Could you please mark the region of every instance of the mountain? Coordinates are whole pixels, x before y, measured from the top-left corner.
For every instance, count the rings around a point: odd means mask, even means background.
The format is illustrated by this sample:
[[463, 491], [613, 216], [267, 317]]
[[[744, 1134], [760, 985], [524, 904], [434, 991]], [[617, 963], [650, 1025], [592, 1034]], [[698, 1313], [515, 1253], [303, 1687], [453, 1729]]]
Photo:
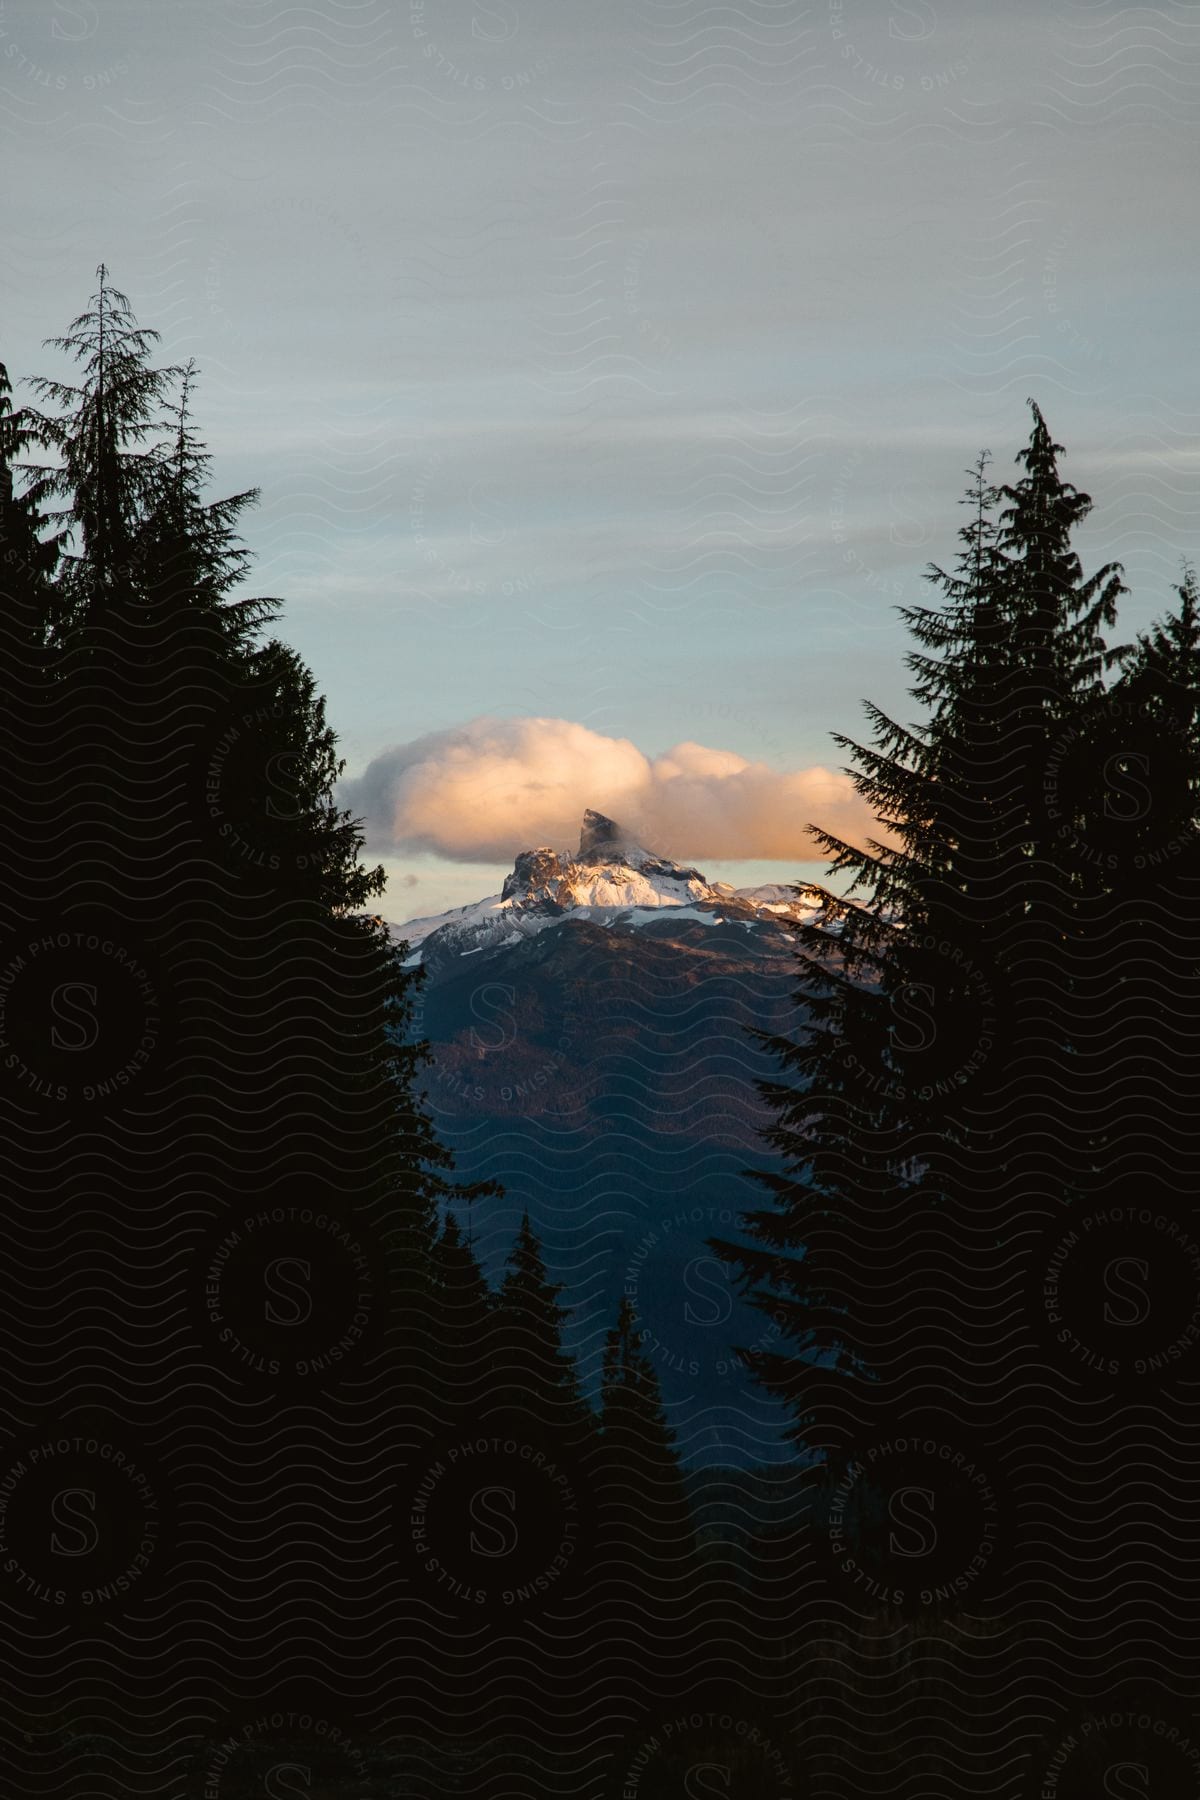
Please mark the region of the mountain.
[[649, 851], [632, 840], [616, 822], [590, 808], [584, 812], [577, 855], [570, 857], [544, 846], [519, 853], [500, 894], [438, 916], [412, 919], [397, 932], [414, 949], [410, 961], [438, 968], [450, 957], [474, 954], [501, 944], [512, 944], [566, 920], [587, 919], [619, 931], [659, 921], [664, 909], [674, 909], [673, 926], [685, 917], [706, 924], [778, 925], [783, 920], [812, 920], [820, 906], [816, 890], [772, 885], [741, 889], [707, 881], [698, 870]]
[[637, 844], [612, 819], [588, 810], [574, 856], [544, 846], [520, 853], [499, 894], [446, 914], [393, 927], [425, 970], [415, 1026], [433, 1052], [426, 1086], [439, 1134], [452, 1148], [463, 1179], [496, 1178], [506, 1197], [478, 1202], [469, 1225], [477, 1252], [494, 1276], [527, 1207], [573, 1312], [570, 1338], [586, 1381], [595, 1384], [604, 1336], [622, 1293], [634, 1300], [683, 1451], [697, 1467], [772, 1461], [779, 1439], [779, 1415], [732, 1363], [731, 1345], [760, 1342], [766, 1322], [743, 1303], [705, 1239], [735, 1231], [740, 1213], [764, 1201], [746, 1170], [775, 1166], [761, 1134], [771, 1119], [754, 1084], [777, 1073], [750, 1030], [793, 1030], [799, 1023], [794, 925], [817, 915], [817, 891], [775, 885], [737, 890]]

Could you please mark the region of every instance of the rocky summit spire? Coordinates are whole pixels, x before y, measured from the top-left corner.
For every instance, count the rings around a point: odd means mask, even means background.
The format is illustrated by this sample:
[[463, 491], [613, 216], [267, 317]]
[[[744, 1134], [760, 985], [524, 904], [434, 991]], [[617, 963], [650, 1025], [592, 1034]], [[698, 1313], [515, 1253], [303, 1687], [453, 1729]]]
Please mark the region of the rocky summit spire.
[[578, 858], [582, 860], [598, 852], [606, 856], [624, 843], [625, 834], [620, 826], [610, 818], [589, 807], [584, 813], [581, 827]]
[[784, 919], [813, 917], [819, 898], [780, 885], [737, 891], [725, 883], [710, 884], [700, 870], [644, 848], [616, 821], [590, 807], [583, 815], [577, 856], [545, 846], [519, 852], [499, 894], [438, 917], [414, 920], [399, 929], [410, 945], [422, 945], [417, 957], [429, 966], [484, 949], [510, 947], [569, 916], [592, 917], [606, 928], [639, 929], [652, 919], [664, 920], [675, 908], [680, 919], [702, 920], [705, 927], [733, 920], [741, 930], [757, 923], [777, 931]]

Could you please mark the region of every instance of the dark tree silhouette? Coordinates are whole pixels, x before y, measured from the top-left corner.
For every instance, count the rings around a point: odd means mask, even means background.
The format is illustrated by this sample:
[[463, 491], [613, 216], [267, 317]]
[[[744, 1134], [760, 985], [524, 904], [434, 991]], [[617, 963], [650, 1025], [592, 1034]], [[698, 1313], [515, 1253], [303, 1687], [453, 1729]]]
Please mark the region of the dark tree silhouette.
[[601, 1380], [601, 1480], [609, 1545], [618, 1546], [630, 1578], [654, 1581], [670, 1589], [673, 1577], [678, 1577], [693, 1546], [691, 1518], [673, 1433], [667, 1422], [657, 1376], [652, 1361], [641, 1346], [642, 1333], [632, 1302], [623, 1296], [614, 1325], [606, 1338]]
[[[15, 1346], [6, 1455], [19, 1460], [26, 1433], [78, 1422], [153, 1474], [164, 1508], [184, 1506], [193, 1570], [160, 1603], [177, 1679], [195, 1700], [218, 1706], [271, 1690], [284, 1641], [308, 1642], [311, 1660], [351, 1695], [398, 1616], [380, 1600], [386, 1553], [377, 1528], [403, 1458], [427, 1425], [434, 1374], [432, 1269], [439, 1206], [457, 1191], [419, 1091], [424, 1046], [412, 1040], [416, 974], [369, 907], [384, 876], [361, 861], [362, 830], [333, 797], [341, 761], [312, 672], [269, 628], [279, 602], [242, 596], [249, 562], [237, 526], [254, 493], [207, 499], [208, 458], [192, 420], [195, 372], [155, 369], [154, 342], [102, 269], [98, 294], [56, 347], [77, 361], [76, 379], [38, 383], [42, 412], [14, 417], [6, 385], [0, 399], [0, 514], [7, 729], [19, 770], [5, 829], [22, 850], [7, 870], [0, 949], [0, 1104], [21, 1236], [3, 1285], [5, 1324]], [[278, 1552], [278, 1457], [294, 1470], [286, 1500], [299, 1516], [349, 1521], [326, 1543], [318, 1522], [307, 1565]], [[133, 1635], [113, 1663], [113, 1679], [130, 1697], [157, 1693], [158, 1674]], [[249, 1583], [229, 1551], [229, 1531], [245, 1529], [266, 1547]], [[151, 1600], [178, 1553], [169, 1542], [135, 1595]], [[365, 1495], [376, 1525], [359, 1531]]]
[[18, 466], [33, 439], [28, 415], [13, 408], [11, 386], [5, 366], [0, 362], [0, 726], [8, 774], [0, 807], [5, 855], [7, 927], [15, 922], [13, 910], [21, 895], [35, 890], [47, 835], [53, 832], [54, 805], [45, 783], [46, 744], [53, 741], [54, 723], [49, 685], [49, 644], [56, 608], [55, 578], [62, 537], [45, 535], [37, 501], [20, 491]]
[[48, 342], [79, 365], [79, 379], [72, 383], [49, 377], [30, 378], [35, 393], [53, 409], [39, 411], [34, 418], [38, 439], [56, 454], [58, 461], [40, 470], [39, 498], [57, 497], [63, 505], [49, 516], [70, 529], [75, 541], [64, 571], [63, 586], [69, 624], [85, 619], [93, 626], [106, 625], [112, 602], [129, 599], [129, 565], [139, 520], [153, 501], [161, 459], [160, 445], [146, 442], [161, 432], [170, 382], [180, 371], [153, 367], [150, 359], [160, 334], [138, 326], [126, 295], [110, 285], [104, 264], [97, 269], [98, 287], [86, 310], [73, 321], [66, 333]]
[[[828, 1457], [813, 1516], [832, 1601], [899, 1631], [906, 1607], [923, 1635], [944, 1632], [941, 1705], [948, 1744], [982, 1666], [1015, 1706], [1095, 1704], [1098, 1694], [1153, 1683], [1164, 1593], [1193, 1592], [1161, 1515], [1191, 1518], [1196, 1501], [1167, 1418], [1182, 1418], [1173, 1373], [1195, 1339], [1200, 1272], [1191, 1184], [1200, 954], [1195, 925], [1196, 597], [1186, 578], [1179, 611], [1127, 652], [1105, 646], [1123, 584], [1114, 563], [1086, 578], [1072, 540], [1091, 503], [1060, 476], [1057, 446], [1037, 408], [1017, 482], [992, 491], [983, 460], [974, 472], [958, 570], [930, 572], [943, 604], [905, 613], [919, 648], [908, 660], [925, 718], [906, 727], [871, 709], [872, 742], [847, 741], [857, 785], [887, 833], [862, 849], [823, 838], [849, 892], [826, 896], [825, 917], [801, 933], [803, 1034], [773, 1041], [782, 1074], [766, 1087], [782, 1167], [765, 1178], [775, 1204], [748, 1216], [748, 1242], [719, 1244], [774, 1325], [774, 1339], [752, 1366], [792, 1407], [795, 1438]], [[897, 1531], [896, 1499], [920, 1494], [939, 1526], [917, 1549]], [[1117, 1456], [1140, 1474], [1119, 1520], [1097, 1471]], [[1096, 1661], [1080, 1650], [1119, 1620], [1123, 1654]], [[1171, 1628], [1176, 1678], [1196, 1663], [1195, 1633]], [[970, 1612], [974, 1650], [959, 1659], [955, 1610]], [[1152, 1547], [1153, 1576], [1128, 1552], [1129, 1533]], [[988, 1713], [1003, 1736], [1003, 1704]]]
[[579, 1450], [586, 1447], [593, 1433], [595, 1420], [581, 1393], [574, 1360], [563, 1347], [563, 1330], [569, 1315], [559, 1303], [562, 1286], [549, 1280], [540, 1244], [526, 1212], [522, 1219], [497, 1299], [496, 1316], [496, 1381], [508, 1404], [542, 1432]]
[[[823, 917], [799, 931], [804, 1003], [811, 1022], [799, 1038], [768, 1038], [784, 1076], [763, 1089], [776, 1114], [768, 1138], [784, 1160], [781, 1171], [760, 1174], [776, 1204], [750, 1216], [751, 1242], [716, 1246], [734, 1263], [774, 1325], [774, 1341], [754, 1359], [763, 1382], [792, 1401], [799, 1437], [809, 1436], [808, 1401], [829, 1388], [832, 1370], [859, 1371], [862, 1392], [921, 1310], [912, 1265], [937, 1289], [948, 1198], [970, 1186], [962, 1158], [1013, 1150], [1008, 1109], [1002, 1127], [970, 1110], [993, 1077], [1009, 1083], [1017, 1076], [1015, 957], [1062, 929], [1061, 910], [1081, 886], [1080, 868], [1060, 851], [1042, 814], [1039, 778], [1055, 738], [1096, 690], [1105, 653], [1099, 629], [1112, 618], [1120, 578], [1112, 565], [1085, 581], [1069, 537], [1091, 502], [1060, 480], [1046, 423], [1036, 408], [1023, 482], [995, 494], [982, 457], [972, 473], [958, 569], [929, 572], [944, 598], [940, 608], [907, 608], [904, 615], [919, 647], [907, 660], [927, 719], [905, 727], [868, 705], [874, 738], [868, 746], [841, 736], [857, 787], [888, 834], [861, 849], [819, 832], [837, 874], [851, 877], [846, 893], [825, 892]], [[1045, 1030], [1044, 995], [1031, 1008], [1034, 1031]], [[997, 497], [1010, 502], [998, 523], [992, 516]]]
[[494, 1346], [496, 1337], [494, 1300], [470, 1242], [463, 1235], [454, 1212], [448, 1212], [432, 1258], [433, 1287], [432, 1346], [435, 1362], [434, 1417], [440, 1425], [439, 1413], [459, 1425], [484, 1418], [493, 1399], [495, 1383]]

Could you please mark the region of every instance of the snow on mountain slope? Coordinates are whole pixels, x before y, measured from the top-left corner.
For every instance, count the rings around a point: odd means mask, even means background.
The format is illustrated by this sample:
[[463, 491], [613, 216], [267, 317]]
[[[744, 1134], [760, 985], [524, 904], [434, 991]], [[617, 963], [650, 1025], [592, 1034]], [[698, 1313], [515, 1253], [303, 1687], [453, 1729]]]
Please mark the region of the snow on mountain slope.
[[772, 885], [740, 891], [634, 842], [610, 818], [586, 813], [577, 851], [538, 847], [520, 852], [498, 895], [394, 929], [426, 973], [412, 1027], [430, 1046], [427, 1096], [440, 1139], [451, 1149], [460, 1179], [497, 1183], [502, 1195], [474, 1210], [472, 1240], [490, 1275], [501, 1274], [521, 1212], [527, 1211], [572, 1299], [571, 1341], [590, 1387], [598, 1380], [603, 1343], [620, 1297], [635, 1291], [638, 1317], [686, 1458], [729, 1465], [766, 1459], [778, 1428], [773, 1406], [740, 1368], [726, 1346], [755, 1342], [763, 1324], [731, 1286], [720, 1324], [680, 1304], [687, 1269], [713, 1265], [706, 1244], [715, 1231], [732, 1231], [741, 1209], [762, 1203], [745, 1170], [777, 1167], [762, 1134], [772, 1119], [759, 1087], [777, 1068], [757, 1032], [792, 1032], [802, 1020], [792, 920], [814, 919], [820, 906], [816, 893]]
[[509, 906], [498, 894], [439, 915], [415, 918], [393, 929], [396, 934], [408, 942], [414, 948], [431, 934], [449, 924], [470, 925], [492, 921], [500, 908]]
[[820, 909], [817, 891], [773, 884], [738, 890], [725, 883], [711, 883], [697, 870], [651, 852], [628, 837], [616, 822], [588, 808], [583, 817], [578, 853], [572, 858], [545, 846], [520, 853], [500, 893], [439, 916], [418, 918], [393, 929], [411, 948], [410, 963], [459, 955], [516, 942], [578, 915], [606, 924], [634, 928], [662, 917], [665, 909], [679, 909], [677, 916], [751, 924], [813, 919]]

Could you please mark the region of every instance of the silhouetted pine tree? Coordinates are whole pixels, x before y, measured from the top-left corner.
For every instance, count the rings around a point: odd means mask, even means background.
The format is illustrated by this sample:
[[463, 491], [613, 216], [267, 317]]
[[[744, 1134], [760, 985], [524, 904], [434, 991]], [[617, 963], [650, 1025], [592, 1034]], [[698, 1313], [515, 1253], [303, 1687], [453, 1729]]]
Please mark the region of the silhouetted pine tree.
[[[450, 1168], [418, 1091], [424, 1048], [411, 1040], [417, 978], [380, 922], [362, 915], [384, 877], [361, 862], [362, 830], [333, 799], [341, 763], [312, 674], [281, 641], [263, 636], [277, 603], [238, 597], [247, 564], [236, 523], [253, 494], [206, 500], [207, 456], [190, 420], [190, 370], [171, 414], [172, 372], [151, 367], [155, 334], [141, 328], [103, 270], [93, 303], [56, 345], [78, 360], [76, 381], [39, 383], [44, 412], [29, 421], [50, 454], [15, 501], [7, 474], [24, 447], [7, 405], [0, 411], [3, 530], [24, 542], [36, 580], [8, 598], [4, 628], [36, 665], [41, 638], [49, 640], [28, 793], [21, 790], [26, 866], [8, 872], [0, 970], [6, 971], [0, 1087], [12, 1182], [27, 1204], [52, 1194], [54, 1231], [34, 1222], [6, 1279], [4, 1314], [30, 1362], [13, 1374], [14, 1403], [34, 1418], [61, 1360], [63, 1317], [94, 1319], [96, 1293], [170, 1293], [186, 1310], [160, 1342], [161, 1311], [141, 1305], [90, 1340], [84, 1392], [63, 1402], [108, 1404], [133, 1454], [171, 1434], [170, 1484], [180, 1470], [235, 1471], [236, 1505], [270, 1510], [257, 1409], [264, 1395], [313, 1502], [326, 1507], [345, 1479], [387, 1487], [404, 1446], [429, 1416], [435, 1222]], [[211, 1504], [212, 1541], [196, 1530], [190, 1554], [209, 1569], [164, 1622], [180, 1679], [206, 1692], [218, 1675], [208, 1615], [232, 1594], [219, 1628], [239, 1641], [246, 1682], [270, 1675], [275, 1657], [256, 1596], [227, 1583], [228, 1493]], [[272, 1617], [328, 1624], [317, 1656], [352, 1680], [363, 1669], [361, 1631], [380, 1630], [377, 1553], [349, 1532], [330, 1566], [288, 1575]], [[307, 1286], [309, 1337], [329, 1373], [273, 1382], [269, 1357], [288, 1351], [279, 1335], [263, 1350], [264, 1278], [276, 1259]], [[241, 1244], [222, 1276], [222, 1302], [241, 1353], [222, 1350], [204, 1299], [213, 1248], [225, 1239]], [[356, 1413], [328, 1397], [362, 1319], [370, 1380]], [[135, 1658], [119, 1677], [134, 1689], [145, 1666]], [[177, 1357], [193, 1370], [176, 1394]]]
[[641, 1346], [642, 1332], [630, 1299], [622, 1297], [615, 1324], [607, 1336], [602, 1364], [598, 1493], [601, 1543], [618, 1590], [625, 1589], [635, 1606], [667, 1628], [692, 1572], [689, 1562], [695, 1548], [691, 1516], [674, 1436], [667, 1422], [658, 1380], [652, 1361]]
[[[1135, 687], [1147, 683], [1169, 722], [1194, 729], [1200, 706], [1197, 665], [1200, 660], [1200, 597], [1195, 568], [1186, 562], [1176, 591], [1179, 605], [1142, 635], [1124, 659], [1123, 682]], [[1189, 786], [1198, 778], [1192, 770]]]
[[17, 691], [17, 676], [35, 683], [44, 678], [47, 662], [47, 644], [52, 631], [54, 595], [52, 584], [61, 548], [61, 538], [44, 536], [44, 523], [35, 497], [20, 491], [18, 467], [33, 439], [33, 426], [25, 413], [13, 410], [11, 385], [5, 365], [0, 362], [0, 574], [3, 578], [5, 603], [0, 620], [6, 677]]
[[[998, 1342], [981, 1374], [1010, 1443], [1013, 1469], [1045, 1471], [1021, 1496], [1026, 1537], [1057, 1546], [1044, 1593], [1028, 1584], [1026, 1633], [1040, 1635], [1065, 1687], [1077, 1699], [1112, 1686], [1076, 1648], [1103, 1630], [1120, 1646], [1123, 1682], [1190, 1679], [1200, 1660], [1196, 1618], [1200, 1581], [1177, 1547], [1200, 1530], [1200, 1509], [1180, 1442], [1199, 1422], [1181, 1369], [1195, 1349], [1200, 1268], [1195, 1189], [1200, 1063], [1200, 937], [1195, 826], [1200, 746], [1196, 731], [1195, 596], [1186, 577], [1178, 611], [1129, 650], [1104, 654], [1100, 637], [1121, 584], [1111, 571], [1085, 585], [1068, 544], [1086, 497], [1056, 492], [1053, 447], [1043, 436], [1010, 500], [1004, 544], [1019, 573], [1018, 662], [1035, 676], [1020, 691], [1015, 738], [1027, 777], [1031, 835], [1025, 916], [1004, 941], [1015, 1029], [1004, 1080], [979, 1097], [980, 1138], [964, 1159], [962, 1183], [991, 1214], [998, 1248], [1028, 1242], [1022, 1320], [1034, 1339], [1035, 1378], [1052, 1397], [1048, 1418], [1018, 1405], [1015, 1370], [1006, 1378]], [[1137, 1470], [1132, 1487], [1096, 1504], [1099, 1466]], [[998, 1307], [1003, 1281], [995, 1270], [986, 1300]], [[1106, 685], [1102, 671], [1115, 660], [1124, 672]], [[1058, 635], [1043, 623], [1060, 607]], [[1166, 1623], [1161, 1593], [1178, 1609]]]
[[642, 1334], [632, 1302], [624, 1296], [619, 1305], [616, 1322], [607, 1335], [601, 1375], [601, 1424], [608, 1457], [645, 1459], [646, 1467], [662, 1474], [662, 1500], [670, 1507], [681, 1505], [683, 1492], [673, 1434], [666, 1419], [659, 1383], [652, 1361], [641, 1346]]
[[455, 1214], [449, 1211], [432, 1257], [433, 1291], [433, 1319], [432, 1346], [436, 1369], [432, 1405], [435, 1419], [440, 1415], [458, 1424], [481, 1423], [494, 1401], [495, 1379], [494, 1348], [496, 1334], [494, 1299], [469, 1240], [464, 1237]]
[[959, 1080], [977, 1058], [980, 923], [966, 924], [968, 896], [979, 901], [995, 881], [1000, 841], [1013, 825], [996, 787], [998, 750], [1006, 729], [996, 695], [1007, 636], [1005, 588], [985, 456], [979, 457], [964, 503], [970, 510], [956, 573], [930, 570], [945, 599], [941, 608], [907, 608], [905, 616], [920, 647], [908, 657], [916, 694], [932, 715], [924, 726], [905, 727], [868, 704], [875, 735], [870, 748], [840, 735], [835, 739], [854, 758], [853, 779], [889, 836], [860, 849], [819, 831], [836, 873], [852, 877], [844, 895], [824, 891], [823, 917], [798, 932], [803, 985], [798, 994], [810, 1021], [799, 1038], [767, 1037], [785, 1078], [762, 1086], [777, 1115], [767, 1137], [783, 1157], [783, 1169], [755, 1176], [772, 1191], [774, 1206], [751, 1215], [752, 1244], [717, 1243], [751, 1286], [773, 1329], [752, 1364], [765, 1384], [792, 1400], [797, 1438], [809, 1437], [822, 1390], [832, 1387], [824, 1430], [836, 1430], [841, 1405], [835, 1371], [872, 1378], [889, 1352], [896, 1287], [912, 1309], [911, 1281], [897, 1266], [896, 1227], [905, 1237], [904, 1255], [920, 1260], [922, 1230], [939, 1230], [938, 1200], [929, 1190], [929, 1162], [943, 1130], [952, 1131]]
[[[1174, 608], [1122, 655], [1122, 674], [1087, 723], [1068, 773], [1090, 819], [1087, 841], [1103, 882], [1089, 942], [1079, 946], [1076, 973], [1076, 1063], [1089, 1096], [1090, 1135], [1081, 1194], [1116, 1204], [1151, 1198], [1180, 1231], [1193, 1229], [1198, 1144], [1195, 1123], [1200, 1107], [1200, 648], [1200, 596], [1192, 568], [1185, 566]], [[1148, 1303], [1165, 1316], [1174, 1311], [1163, 1290]]]
[[994, 492], [982, 457], [973, 471], [958, 569], [929, 571], [944, 603], [904, 612], [919, 648], [907, 658], [926, 720], [904, 727], [869, 705], [873, 742], [836, 738], [851, 755], [856, 786], [890, 836], [860, 848], [819, 832], [835, 873], [851, 877], [845, 894], [826, 893], [823, 919], [799, 930], [804, 1002], [812, 1022], [799, 1038], [770, 1038], [784, 1078], [763, 1085], [776, 1117], [768, 1134], [784, 1168], [758, 1176], [773, 1193], [774, 1207], [749, 1215], [750, 1244], [719, 1243], [774, 1324], [775, 1342], [753, 1360], [760, 1379], [792, 1404], [798, 1438], [809, 1436], [809, 1408], [825, 1392], [833, 1408], [826, 1429], [847, 1430], [832, 1370], [859, 1371], [859, 1402], [894, 1409], [899, 1395], [878, 1377], [903, 1333], [912, 1363], [934, 1352], [945, 1264], [969, 1253], [962, 1233], [1006, 1171], [1028, 1173], [1041, 1133], [1020, 1134], [1047, 1053], [1062, 1055], [1062, 1019], [1039, 976], [1050, 940], [1060, 946], [1089, 881], [1087, 861], [1063, 838], [1044, 797], [1055, 746], [1101, 692], [1104, 626], [1112, 622], [1121, 580], [1114, 564], [1085, 579], [1070, 539], [1091, 503], [1058, 476], [1056, 447], [1036, 406], [1022, 481]]
[[495, 1375], [501, 1402], [526, 1418], [536, 1431], [558, 1438], [577, 1449], [585, 1448], [593, 1433], [595, 1420], [581, 1393], [574, 1360], [564, 1348], [562, 1334], [569, 1314], [559, 1303], [562, 1285], [550, 1282], [539, 1242], [526, 1212], [522, 1219], [496, 1302]]
[[54, 731], [48, 645], [54, 622], [55, 593], [54, 578], [60, 547], [59, 539], [47, 536], [36, 499], [20, 491], [18, 466], [31, 441], [31, 427], [24, 413], [14, 411], [7, 369], [0, 362], [0, 731], [8, 774], [2, 801], [6, 907], [36, 887], [39, 848], [53, 828], [51, 798], [45, 791], [44, 735]]
[[1105, 761], [1093, 760], [1094, 778], [1104, 795], [1096, 810], [1107, 823], [1102, 850], [1112, 886], [1127, 898], [1140, 891], [1147, 899], [1157, 894], [1164, 883], [1197, 873], [1197, 826], [1200, 813], [1200, 591], [1194, 569], [1185, 563], [1176, 593], [1178, 603], [1122, 654], [1122, 673], [1111, 692], [1111, 705], [1101, 713], [1107, 732]]
[[[1118, 1678], [1079, 1649], [1102, 1630], [1123, 1647], [1120, 1680], [1152, 1676], [1161, 1591], [1195, 1596], [1170, 1534], [1195, 1503], [1163, 1410], [1162, 1385], [1188, 1351], [1200, 1269], [1192, 1182], [1200, 981], [1196, 870], [1196, 594], [1128, 653], [1104, 645], [1122, 586], [1116, 564], [1085, 577], [1072, 540], [1091, 503], [1060, 477], [1057, 446], [1037, 409], [1019, 480], [992, 496], [979, 466], [958, 571], [932, 570], [944, 604], [907, 614], [919, 648], [909, 660], [926, 719], [906, 728], [872, 711], [873, 743], [846, 742], [860, 790], [893, 839], [858, 850], [826, 836], [836, 869], [853, 879], [848, 897], [828, 897], [826, 921], [802, 932], [807, 1031], [776, 1043], [784, 1074], [767, 1088], [783, 1170], [767, 1180], [777, 1204], [749, 1217], [750, 1244], [721, 1245], [776, 1326], [775, 1353], [755, 1359], [758, 1375], [793, 1406], [796, 1436], [830, 1453], [823, 1505], [863, 1568], [903, 1588], [921, 1566], [885, 1558], [887, 1509], [897, 1484], [925, 1484], [951, 1528], [970, 1515], [971, 1493], [945, 1481], [936, 1457], [893, 1468], [881, 1447], [894, 1437], [948, 1444], [989, 1470], [1019, 1549], [1015, 1565], [998, 1553], [967, 1610], [1003, 1615], [993, 1685], [1081, 1704]], [[1096, 1471], [1114, 1462], [1139, 1474], [1118, 1513]], [[1130, 1535], [1154, 1544], [1154, 1578], [1128, 1561]], [[964, 1662], [944, 1703], [948, 1715], [964, 1703], [973, 1674]], [[1196, 1644], [1177, 1632], [1177, 1677], [1192, 1666]], [[960, 1605], [951, 1586], [935, 1606]]]
[[[75, 317], [66, 333], [47, 342], [80, 365], [77, 382], [35, 376], [29, 381], [36, 394], [54, 409], [34, 414], [38, 439], [57, 454], [57, 461], [40, 469], [39, 498], [56, 497], [64, 503], [52, 518], [70, 530], [74, 543], [66, 558], [61, 586], [67, 627], [88, 623], [93, 629], [119, 623], [133, 597], [129, 582], [131, 557], [139, 521], [153, 501], [161, 459], [161, 446], [150, 442], [162, 431], [166, 398], [177, 368], [155, 369], [150, 361], [159, 333], [138, 326], [126, 295], [111, 286], [103, 263], [97, 269], [98, 287], [86, 311]], [[133, 644], [120, 644], [121, 661], [131, 656]]]

